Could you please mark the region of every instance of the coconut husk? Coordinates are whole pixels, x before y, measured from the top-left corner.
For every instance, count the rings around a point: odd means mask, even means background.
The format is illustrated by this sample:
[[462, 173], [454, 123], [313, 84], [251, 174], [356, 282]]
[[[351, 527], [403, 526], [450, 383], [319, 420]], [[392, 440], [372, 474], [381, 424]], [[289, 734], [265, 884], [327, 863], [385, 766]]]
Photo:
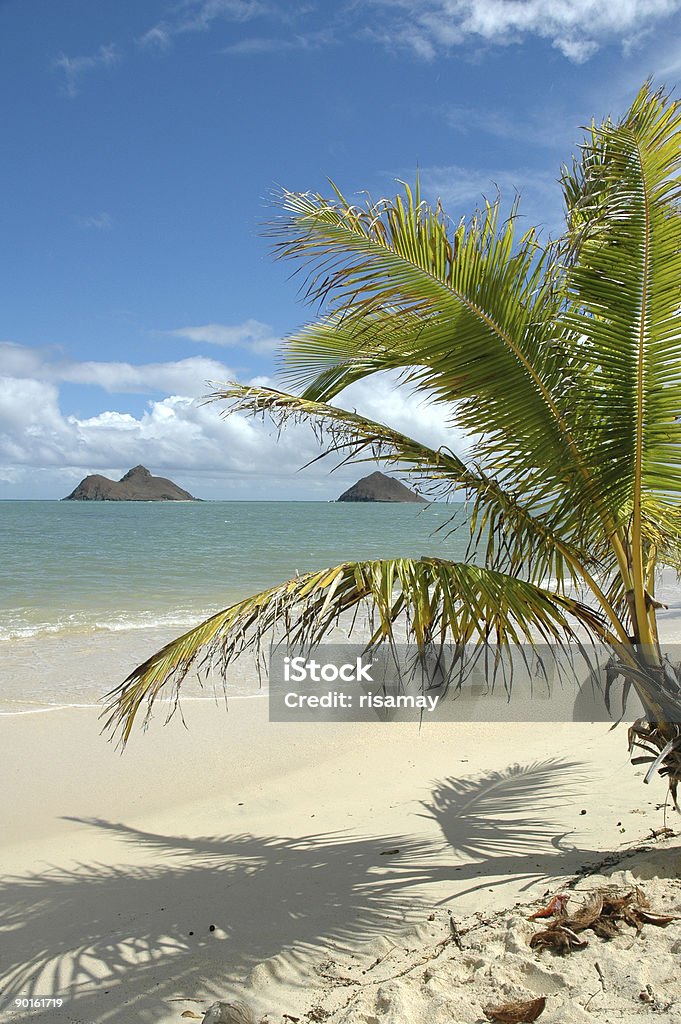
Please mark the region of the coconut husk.
[[483, 1009], [488, 1020], [502, 1024], [531, 1024], [536, 1021], [545, 1008], [546, 998], [542, 996], [534, 999], [515, 1001], [494, 1007], [489, 1005]]

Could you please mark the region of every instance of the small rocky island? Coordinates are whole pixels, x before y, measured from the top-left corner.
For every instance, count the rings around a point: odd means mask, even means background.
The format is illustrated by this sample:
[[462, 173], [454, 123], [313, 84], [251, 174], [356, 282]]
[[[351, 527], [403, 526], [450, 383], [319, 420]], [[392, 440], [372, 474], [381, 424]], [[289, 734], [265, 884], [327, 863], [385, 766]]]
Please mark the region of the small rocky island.
[[377, 471], [357, 481], [336, 500], [342, 502], [394, 502], [427, 503], [425, 499], [420, 496], [397, 480]]
[[191, 494], [167, 478], [153, 476], [146, 467], [139, 465], [129, 470], [118, 482], [97, 474], [90, 475], [83, 479], [73, 492], [61, 500], [94, 501], [198, 501]]

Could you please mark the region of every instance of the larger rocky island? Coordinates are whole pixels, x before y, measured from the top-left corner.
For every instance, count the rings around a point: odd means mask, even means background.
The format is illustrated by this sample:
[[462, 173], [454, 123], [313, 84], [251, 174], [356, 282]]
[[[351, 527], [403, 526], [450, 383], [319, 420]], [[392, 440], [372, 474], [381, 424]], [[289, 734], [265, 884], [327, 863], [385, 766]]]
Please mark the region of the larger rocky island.
[[343, 502], [393, 502], [426, 503], [426, 500], [408, 488], [399, 481], [380, 472], [377, 471], [361, 479], [342, 494], [336, 501]]
[[153, 476], [146, 467], [139, 465], [129, 470], [118, 482], [97, 474], [85, 477], [72, 492], [61, 500], [96, 501], [194, 501], [199, 500], [170, 480], [165, 478]]

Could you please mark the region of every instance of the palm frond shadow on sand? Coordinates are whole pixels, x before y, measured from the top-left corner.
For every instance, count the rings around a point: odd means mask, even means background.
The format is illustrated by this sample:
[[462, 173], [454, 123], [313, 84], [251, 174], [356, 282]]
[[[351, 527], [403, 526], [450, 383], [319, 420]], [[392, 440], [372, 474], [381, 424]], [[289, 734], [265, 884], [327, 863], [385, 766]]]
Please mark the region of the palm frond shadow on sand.
[[[422, 825], [411, 835], [350, 835], [338, 832], [291, 837], [239, 835], [183, 837], [153, 833], [98, 819], [85, 822], [149, 854], [149, 864], [84, 864], [5, 879], [0, 886], [0, 936], [3, 948], [2, 1000], [6, 1006], [14, 996], [58, 994], [65, 999], [70, 1016], [57, 1016], [53, 1010], [31, 1015], [35, 1024], [79, 1018], [105, 1024], [127, 1024], [132, 1015], [139, 1024], [154, 1024], [165, 1011], [197, 1005], [167, 1002], [178, 994], [209, 1000], [238, 992], [254, 965], [277, 956], [273, 970], [284, 975], [288, 984], [305, 984], [305, 966], [331, 948], [357, 944], [424, 918], [437, 903], [453, 900], [469, 880], [473, 888], [492, 884], [486, 874], [536, 880], [562, 870], [565, 855], [555, 818], [557, 808], [571, 800], [581, 771], [578, 764], [550, 761], [465, 780], [449, 779], [436, 786], [424, 814], [440, 827]], [[568, 854], [571, 868], [597, 854], [576, 848]], [[399, 856], [382, 856], [386, 849], [399, 849]]]
[[[527, 765], [514, 764], [502, 771], [491, 771], [480, 777], [459, 779], [451, 777], [436, 785], [430, 800], [422, 802], [423, 816], [437, 821], [449, 848], [462, 859], [454, 869], [457, 895], [504, 884], [509, 877], [525, 881], [524, 889], [539, 880], [557, 874], [574, 873], [591, 853], [568, 837], [573, 829], [560, 830], [558, 823], [560, 808], [574, 808], [574, 802], [587, 780], [587, 773], [581, 764], [553, 758]], [[463, 884], [466, 880], [473, 883], [466, 888]]]

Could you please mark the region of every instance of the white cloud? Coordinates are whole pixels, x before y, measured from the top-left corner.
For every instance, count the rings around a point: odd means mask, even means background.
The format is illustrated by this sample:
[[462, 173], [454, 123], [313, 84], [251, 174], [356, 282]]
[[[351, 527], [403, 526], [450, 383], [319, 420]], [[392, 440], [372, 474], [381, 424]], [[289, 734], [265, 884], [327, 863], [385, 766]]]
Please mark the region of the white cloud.
[[357, 411], [371, 419], [388, 425], [408, 436], [419, 440], [435, 449], [445, 446], [453, 447], [460, 452], [466, 447], [463, 435], [448, 424], [448, 416], [452, 408], [427, 401], [422, 395], [415, 395], [409, 386], [400, 386], [397, 374], [386, 373], [371, 377], [350, 386], [332, 403], [340, 407]]
[[70, 442], [69, 429], [59, 409], [59, 395], [55, 385], [36, 380], [0, 377], [0, 459], [10, 467], [18, 465], [43, 466], [63, 465], [63, 454]]
[[255, 319], [249, 319], [238, 325], [226, 325], [218, 323], [211, 323], [195, 326], [188, 326], [162, 332], [162, 333], [195, 342], [230, 347], [244, 347], [259, 353], [274, 351], [281, 343], [281, 339], [275, 336], [270, 326]]
[[110, 229], [113, 225], [113, 221], [111, 216], [107, 211], [103, 211], [97, 214], [84, 217], [78, 217], [77, 219], [80, 226], [87, 229], [104, 230]]
[[[599, 47], [598, 43], [592, 39], [583, 39], [566, 38], [556, 40], [554, 44], [568, 59], [578, 64], [584, 63], [598, 51]], [[630, 45], [630, 40], [624, 39], [623, 46], [626, 50]]]
[[63, 72], [65, 77], [64, 90], [68, 96], [75, 97], [78, 93], [78, 82], [83, 74], [99, 68], [111, 69], [120, 59], [120, 53], [115, 44], [101, 45], [94, 54], [85, 56], [71, 57], [61, 54], [53, 61], [53, 67]]
[[205, 357], [191, 357], [186, 359], [172, 362], [135, 365], [123, 362], [104, 362], [88, 361], [63, 365], [54, 371], [59, 380], [98, 386], [110, 393], [131, 393], [146, 394], [158, 392], [199, 397], [207, 393], [209, 381], [230, 379], [233, 372], [222, 363]]
[[373, 35], [384, 43], [410, 49], [421, 57], [432, 59], [439, 51], [475, 41], [505, 45], [519, 42], [532, 35], [549, 40], [568, 59], [580, 64], [592, 56], [602, 44], [616, 39], [629, 46], [638, 33], [647, 31], [652, 22], [668, 17], [681, 9], [681, 0], [619, 0], [616, 4], [599, 0], [498, 0], [374, 0], [374, 5], [386, 14], [385, 23], [372, 30]]
[[557, 103], [552, 96], [550, 102], [539, 101], [533, 110], [514, 111], [499, 104], [494, 107], [447, 105], [442, 107], [442, 117], [451, 128], [459, 134], [476, 138], [482, 133], [498, 138], [526, 143], [535, 148], [539, 146], [559, 150], [563, 159], [566, 146], [570, 146], [583, 134], [579, 126], [584, 119], [583, 113], [576, 109], [569, 109], [565, 101], [570, 97], [561, 97]]
[[248, 37], [226, 47], [222, 52], [229, 54], [246, 56], [271, 53], [280, 53], [286, 51], [315, 51], [332, 44], [337, 41], [335, 32], [330, 29], [317, 31], [297, 33], [286, 38], [280, 35]]
[[270, 10], [269, 5], [256, 0], [186, 0], [184, 6], [185, 14], [180, 23], [186, 31], [199, 31], [208, 29], [214, 20], [224, 18], [229, 20], [242, 22], [250, 20]]
[[46, 348], [37, 348], [21, 345], [13, 342], [5, 341], [0, 343], [0, 373], [6, 376], [27, 377], [41, 376], [44, 367], [56, 356], [57, 350]]
[[[361, 474], [362, 467], [345, 467], [329, 478], [334, 459], [323, 460], [300, 474], [299, 468], [319, 455], [319, 446], [308, 425], [290, 425], [280, 433], [270, 423], [235, 415], [224, 419], [220, 403], [205, 403], [195, 396], [205, 393], [204, 374], [224, 379], [227, 368], [213, 361], [200, 359], [136, 367], [122, 363], [55, 363], [50, 356], [5, 343], [0, 349], [0, 494], [63, 497], [86, 473], [99, 472], [114, 476], [141, 462], [154, 472], [172, 476], [177, 473], [184, 485], [201, 496], [332, 498]], [[445, 444], [457, 446], [458, 434], [447, 427], [445, 410], [412, 397], [407, 389], [397, 387], [395, 375], [384, 375], [353, 385], [337, 403], [383, 421], [435, 447]], [[94, 416], [66, 415], [60, 407], [58, 381], [95, 383], [111, 391], [169, 389], [166, 397], [150, 400], [141, 415], [105, 407]], [[269, 384], [268, 378], [258, 378], [256, 383]]]
[[217, 20], [224, 20], [241, 23], [249, 21], [269, 12], [270, 6], [258, 0], [186, 0], [168, 17], [163, 19], [149, 29], [138, 41], [141, 46], [167, 50], [172, 44], [174, 37], [185, 33], [208, 31]]
[[233, 371], [222, 362], [202, 356], [191, 357], [176, 361], [135, 365], [125, 362], [85, 361], [80, 362], [63, 359], [57, 349], [39, 349], [8, 342], [0, 342], [0, 374], [20, 378], [32, 378], [48, 382], [66, 382], [97, 386], [111, 394], [180, 394], [192, 397], [200, 397], [209, 391], [208, 381], [223, 381], [233, 377]]
[[[162, 51], [171, 49], [178, 36], [209, 32], [221, 23], [243, 26], [262, 18], [271, 31], [231, 41], [222, 53], [248, 55], [297, 50], [315, 50], [348, 39], [364, 39], [392, 49], [409, 50], [419, 59], [432, 60], [441, 52], [464, 46], [517, 44], [533, 36], [547, 40], [569, 60], [581, 64], [593, 56], [601, 46], [617, 41], [628, 54], [662, 21], [681, 10], [681, 0], [619, 0], [616, 4], [599, 0], [371, 0], [363, 5], [354, 0], [344, 8], [328, 10], [304, 3], [294, 4], [280, 0], [182, 0], [168, 5], [167, 13], [136, 40], [143, 49]], [[96, 68], [113, 66], [121, 57], [115, 45], [110, 44], [87, 56], [69, 57], [61, 54], [52, 64], [65, 74], [65, 90], [70, 97], [77, 95], [79, 76]], [[371, 17], [367, 17], [367, 7], [373, 8]], [[312, 15], [318, 22], [311, 27]]]
[[463, 216], [467, 218], [481, 205], [482, 196], [493, 201], [500, 193], [504, 210], [508, 211], [516, 195], [520, 194], [520, 223], [526, 228], [533, 226], [540, 227], [554, 236], [562, 230], [562, 195], [557, 175], [528, 168], [491, 170], [441, 165], [422, 169], [420, 176], [423, 191], [427, 194], [442, 199], [443, 207], [455, 223]]

